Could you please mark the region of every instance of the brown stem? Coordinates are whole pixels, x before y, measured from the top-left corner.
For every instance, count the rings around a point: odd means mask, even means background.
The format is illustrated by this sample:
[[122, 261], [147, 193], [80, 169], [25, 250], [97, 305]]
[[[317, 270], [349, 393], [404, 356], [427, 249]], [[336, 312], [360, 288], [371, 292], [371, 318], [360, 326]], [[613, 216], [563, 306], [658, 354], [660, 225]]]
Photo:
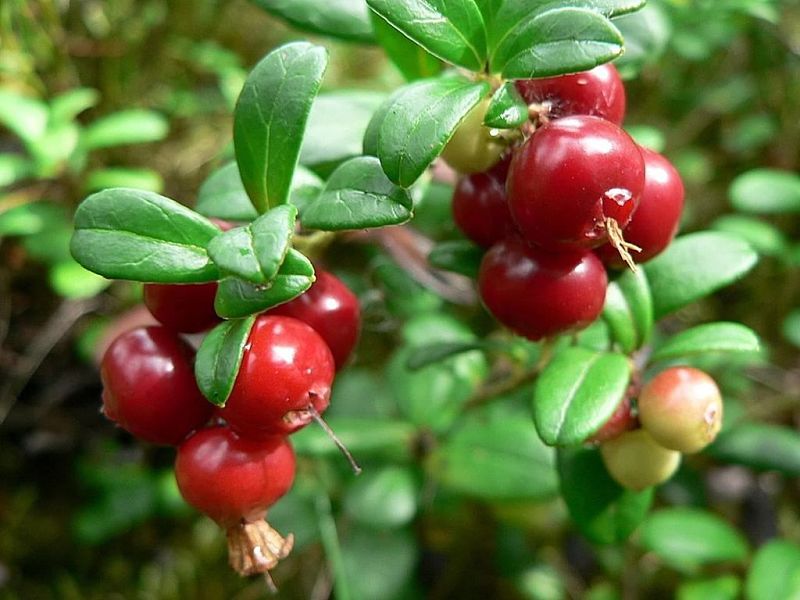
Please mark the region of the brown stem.
[[326, 433], [345, 457], [348, 461], [355, 475], [359, 475], [362, 471], [361, 467], [359, 466], [350, 452], [344, 444], [311, 403], [306, 408], [307, 411], [317, 423]]

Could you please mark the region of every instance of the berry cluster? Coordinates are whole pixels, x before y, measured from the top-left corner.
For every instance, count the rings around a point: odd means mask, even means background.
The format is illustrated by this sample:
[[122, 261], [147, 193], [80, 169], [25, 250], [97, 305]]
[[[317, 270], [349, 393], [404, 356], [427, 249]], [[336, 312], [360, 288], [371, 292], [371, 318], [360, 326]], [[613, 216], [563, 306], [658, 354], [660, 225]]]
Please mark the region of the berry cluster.
[[161, 325], [139, 328], [122, 334], [112, 343], [101, 361], [104, 415], [135, 436], [149, 443], [178, 446], [175, 472], [180, 492], [188, 503], [211, 518], [227, 531], [230, 562], [240, 574], [266, 573], [292, 549], [293, 537], [283, 538], [265, 522], [266, 510], [290, 489], [295, 475], [295, 455], [287, 436], [319, 417], [328, 407], [335, 371], [346, 362], [356, 344], [360, 323], [358, 299], [337, 277], [318, 269], [316, 281], [306, 293], [257, 317], [246, 342], [239, 372], [225, 406], [218, 410], [202, 396], [193, 373], [194, 350], [179, 334], [204, 332], [219, 322], [213, 304], [217, 284], [173, 285], [145, 284], [144, 297], [146, 305]]

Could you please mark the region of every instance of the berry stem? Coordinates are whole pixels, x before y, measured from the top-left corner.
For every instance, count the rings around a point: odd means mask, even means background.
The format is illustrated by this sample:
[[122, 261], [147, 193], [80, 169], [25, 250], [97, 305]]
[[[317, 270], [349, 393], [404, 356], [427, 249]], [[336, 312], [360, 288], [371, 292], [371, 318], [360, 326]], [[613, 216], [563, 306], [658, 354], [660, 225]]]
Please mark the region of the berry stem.
[[363, 471], [350, 452], [344, 444], [318, 412], [311, 402], [306, 408], [308, 412], [314, 420], [325, 432], [348, 461], [354, 474], [358, 475]]
[[629, 252], [632, 250], [640, 254], [642, 248], [625, 240], [623, 234], [623, 232], [616, 220], [608, 217], [604, 222], [610, 244], [617, 250], [623, 260], [634, 273], [638, 272], [638, 268]]

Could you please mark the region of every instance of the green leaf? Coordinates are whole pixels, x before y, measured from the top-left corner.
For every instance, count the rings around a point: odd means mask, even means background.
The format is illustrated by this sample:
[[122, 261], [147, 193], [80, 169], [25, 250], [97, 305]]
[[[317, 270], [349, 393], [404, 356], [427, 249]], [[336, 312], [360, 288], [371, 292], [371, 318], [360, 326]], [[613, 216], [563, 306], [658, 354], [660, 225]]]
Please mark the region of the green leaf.
[[482, 15], [474, 0], [367, 0], [367, 4], [377, 15], [435, 56], [459, 66], [475, 71], [481, 71], [486, 61], [486, 32]]
[[285, 20], [293, 26], [302, 31], [320, 34], [349, 41], [367, 43], [374, 42], [366, 3], [360, 0], [252, 0], [255, 4], [271, 14]]
[[762, 214], [800, 213], [800, 175], [787, 171], [763, 168], [751, 170], [737, 177], [732, 184], [729, 191], [729, 195], [732, 205], [740, 211]]
[[744, 276], [757, 263], [757, 255], [749, 245], [738, 237], [716, 232], [701, 232], [682, 236], [673, 241], [664, 253], [644, 265], [654, 301], [655, 318], [660, 318], [710, 294]]
[[313, 172], [300, 165], [298, 165], [294, 173], [289, 199], [290, 203], [296, 206], [301, 216], [305, 208], [315, 201], [322, 191], [324, 184], [322, 180]]
[[32, 175], [35, 170], [34, 164], [27, 158], [20, 155], [9, 153], [2, 153], [0, 156], [0, 190], [4, 187], [12, 185]]
[[[343, 443], [357, 459], [378, 457], [394, 461], [408, 461], [412, 458], [414, 442], [417, 434], [415, 426], [397, 419], [391, 420], [374, 418], [334, 417], [326, 417], [327, 422]], [[318, 427], [306, 427], [292, 435], [292, 444], [298, 454], [320, 457], [333, 457], [340, 458], [340, 451], [331, 440], [327, 433]]]
[[638, 75], [645, 66], [655, 63], [664, 54], [673, 32], [673, 27], [671, 19], [660, 5], [649, 2], [644, 8], [632, 14], [615, 19], [614, 23], [621, 33], [625, 43], [625, 51], [619, 59], [615, 61], [615, 65], [625, 79], [632, 78]]
[[413, 348], [406, 363], [406, 367], [410, 370], [417, 370], [432, 364], [434, 364], [453, 356], [466, 352], [483, 349], [484, 345], [481, 341], [474, 341], [470, 342], [439, 342]]
[[603, 317], [610, 329], [615, 342], [619, 345], [624, 352], [629, 353], [640, 347], [648, 341], [651, 335], [654, 323], [653, 314], [653, 300], [647, 279], [643, 271], [639, 268], [636, 272], [627, 271], [608, 285], [603, 313]]
[[533, 411], [536, 428], [543, 441], [548, 445], [566, 446], [580, 444], [601, 428], [614, 412], [624, 397], [631, 375], [631, 366], [626, 356], [620, 354], [597, 352], [580, 347], [568, 347], [558, 353], [541, 374], [536, 383], [533, 400]]
[[480, 266], [484, 253], [483, 249], [466, 240], [459, 240], [439, 243], [431, 250], [428, 256], [428, 262], [434, 267], [464, 275], [473, 279], [477, 278]]
[[82, 112], [96, 105], [100, 98], [100, 94], [97, 90], [90, 88], [76, 88], [67, 91], [53, 98], [50, 103], [49, 112], [49, 120], [50, 124], [71, 121]]
[[651, 362], [666, 360], [671, 360], [708, 353], [755, 353], [760, 352], [761, 346], [758, 336], [750, 329], [741, 324], [729, 322], [716, 322], [702, 325], [686, 330], [673, 336], [657, 347], [651, 357]]
[[718, 460], [723, 462], [743, 465], [759, 470], [775, 470], [792, 477], [800, 477], [800, 434], [791, 428], [763, 423], [742, 423], [720, 434], [717, 440], [705, 451]]
[[47, 129], [43, 135], [30, 143], [28, 147], [36, 162], [37, 177], [54, 177], [60, 174], [75, 151], [79, 143], [80, 131], [76, 124], [69, 122], [67, 123], [59, 123]]
[[780, 229], [771, 224], [756, 218], [742, 215], [724, 215], [714, 221], [711, 225], [711, 229], [731, 234], [741, 238], [760, 254], [768, 256], [784, 257], [790, 244]]
[[519, 93], [513, 82], [506, 82], [497, 89], [493, 95], [484, 119], [484, 125], [495, 128], [508, 129], [519, 127], [529, 120], [528, 108], [527, 104]]
[[221, 317], [230, 319], [243, 317], [260, 312], [293, 299], [308, 289], [314, 281], [314, 270], [310, 261], [302, 253], [290, 248], [275, 278], [267, 285], [256, 285], [235, 277], [225, 277], [220, 281], [215, 301], [215, 310]]
[[[397, 598], [414, 575], [418, 552], [416, 540], [410, 531], [404, 529], [383, 531], [356, 525], [348, 529], [341, 541], [344, 569], [351, 593], [349, 600], [386, 600], [392, 598]], [[336, 598], [347, 599], [337, 589]]]
[[93, 194], [82, 202], [75, 213], [75, 230], [71, 244], [72, 256], [85, 268], [107, 278], [166, 283], [188, 283], [212, 281], [218, 278], [217, 269], [210, 259], [206, 250], [209, 243], [220, 231], [213, 223], [175, 201], [151, 192], [126, 188], [114, 188]]
[[782, 324], [782, 332], [784, 339], [785, 339], [796, 347], [800, 347], [800, 310], [795, 309], [787, 315]]
[[616, 544], [624, 542], [645, 518], [652, 504], [654, 493], [653, 487], [637, 492], [623, 488], [613, 480], [607, 472], [599, 452], [593, 448], [558, 449], [558, 470], [562, 495], [571, 516], [581, 533], [594, 543], [605, 544]]
[[234, 115], [234, 147], [242, 181], [253, 204], [261, 214], [270, 208], [287, 202], [294, 171], [297, 164], [307, 119], [327, 65], [327, 52], [324, 48], [304, 42], [293, 42], [275, 49], [259, 62], [249, 75], [238, 99]]
[[724, 575], [719, 577], [686, 582], [681, 584], [677, 591], [677, 600], [735, 600], [740, 597], [741, 583], [739, 579], [733, 575]]
[[645, 549], [654, 553], [666, 563], [682, 571], [692, 571], [704, 565], [728, 562], [740, 562], [746, 559], [749, 551], [746, 540], [736, 529], [716, 515], [704, 510], [680, 507], [664, 509], [654, 513], [645, 521], [640, 530], [640, 542]]
[[218, 325], [207, 334], [199, 348], [195, 360], [195, 375], [199, 388], [205, 397], [216, 406], [224, 406], [232, 390], [239, 371], [248, 339], [256, 316], [250, 316], [245, 318], [226, 321]]
[[412, 217], [413, 203], [407, 191], [395, 185], [387, 179], [378, 160], [374, 157], [362, 156], [350, 160], [340, 166], [330, 177], [320, 195], [305, 207], [302, 216], [303, 226], [307, 228], [334, 231], [371, 228], [399, 224], [407, 221]]
[[44, 135], [48, 120], [48, 111], [46, 105], [38, 99], [23, 96], [7, 90], [0, 90], [0, 124], [15, 134], [27, 145]]
[[485, 82], [471, 82], [459, 77], [447, 77], [415, 82], [399, 90], [388, 99], [374, 115], [365, 135], [364, 145], [365, 153], [379, 157], [384, 171], [390, 180], [405, 188], [411, 186], [440, 153], [466, 115], [478, 104], [488, 91], [489, 85]]
[[130, 144], [146, 143], [164, 139], [169, 131], [169, 124], [165, 117], [153, 111], [138, 109], [131, 109], [110, 114], [91, 123], [83, 131], [81, 137], [81, 144], [86, 150], [91, 150]]
[[224, 274], [232, 275], [256, 285], [268, 284], [274, 279], [290, 247], [297, 213], [297, 209], [292, 205], [287, 204], [273, 208], [248, 225], [232, 229], [217, 236], [208, 244], [208, 254]]
[[419, 497], [418, 484], [411, 469], [394, 466], [389, 466], [381, 469], [365, 472], [347, 488], [343, 500], [344, 512], [357, 522], [377, 528], [397, 528], [410, 523], [416, 514]]
[[394, 64], [408, 81], [432, 77], [440, 73], [444, 65], [441, 61], [393, 27], [373, 12], [371, 12], [374, 33], [380, 45]]
[[0, 213], [0, 236], [27, 236], [41, 232], [49, 228], [66, 227], [68, 223], [65, 208], [55, 203], [42, 200], [19, 205]]
[[117, 187], [135, 188], [158, 193], [162, 191], [164, 183], [158, 172], [148, 169], [118, 168], [106, 168], [93, 171], [86, 176], [85, 189], [90, 192]]
[[745, 586], [745, 597], [749, 600], [797, 600], [800, 596], [800, 545], [784, 540], [772, 540], [760, 548], [755, 554], [748, 573]]
[[110, 281], [85, 269], [73, 260], [68, 260], [54, 265], [49, 272], [49, 281], [51, 286], [61, 297], [72, 299], [89, 298], [98, 294], [110, 285]]

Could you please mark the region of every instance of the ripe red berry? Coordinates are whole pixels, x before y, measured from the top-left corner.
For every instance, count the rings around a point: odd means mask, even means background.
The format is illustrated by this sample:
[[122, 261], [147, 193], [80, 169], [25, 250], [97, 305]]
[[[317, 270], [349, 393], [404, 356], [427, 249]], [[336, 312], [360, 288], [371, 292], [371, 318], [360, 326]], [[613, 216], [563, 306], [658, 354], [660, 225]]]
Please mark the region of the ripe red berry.
[[120, 336], [110, 345], [101, 362], [101, 378], [104, 384], [103, 409], [107, 417], [132, 434], [150, 443], [177, 445], [191, 432], [205, 424], [211, 416], [213, 406], [203, 397], [196, 384], [193, 367], [194, 353], [191, 347], [172, 332], [162, 327], [152, 326], [132, 330]]
[[518, 238], [510, 238], [492, 247], [483, 258], [478, 278], [479, 291], [484, 304], [497, 320], [515, 332], [532, 340], [586, 327], [598, 317], [603, 308], [607, 284], [607, 276], [601, 262], [589, 251], [577, 249], [553, 253], [531, 246]]
[[625, 432], [635, 428], [638, 422], [636, 417], [632, 411], [631, 399], [626, 395], [625, 397], [609, 419], [587, 442], [594, 443], [601, 443], [615, 438]]
[[183, 498], [196, 509], [210, 517], [224, 528], [229, 528], [241, 522], [251, 522], [263, 519], [268, 508], [290, 489], [295, 475], [295, 457], [291, 446], [286, 438], [277, 436], [258, 440], [243, 439], [228, 427], [220, 426], [198, 431], [178, 447], [175, 469], [176, 480]]
[[622, 229], [628, 224], [644, 187], [644, 162], [637, 145], [623, 130], [608, 121], [592, 116], [574, 116], [553, 121], [541, 127], [519, 149], [512, 160], [507, 183], [508, 200], [512, 216], [527, 241], [552, 250], [570, 246], [595, 247], [608, 240], [609, 218]]
[[452, 202], [453, 219], [465, 236], [480, 246], [487, 248], [500, 241], [515, 229], [511, 217], [506, 197], [505, 184], [506, 176], [511, 156], [489, 171], [470, 175], [461, 178], [456, 186]]
[[328, 406], [335, 367], [334, 359], [326, 343], [309, 325], [293, 318], [282, 316], [261, 315], [256, 319], [247, 342], [239, 372], [226, 405], [219, 413], [235, 431], [246, 437], [262, 437], [266, 435], [288, 434], [308, 424], [314, 417], [312, 409], [321, 414]]
[[613, 65], [606, 63], [588, 71], [548, 78], [521, 80], [516, 81], [517, 88], [527, 104], [542, 104], [548, 108], [548, 117], [553, 118], [575, 115], [591, 115], [608, 120], [618, 125], [622, 123], [625, 114], [626, 100], [624, 86], [617, 70]]
[[315, 282], [305, 293], [291, 301], [271, 309], [268, 314], [295, 318], [311, 326], [325, 340], [333, 355], [338, 370], [345, 364], [356, 344], [360, 328], [360, 306], [357, 298], [343, 282], [330, 273], [317, 269]]
[[[645, 162], [645, 183], [639, 204], [624, 232], [624, 237], [626, 241], [641, 248], [642, 252], [631, 252], [633, 259], [638, 263], [644, 263], [661, 253], [670, 243], [677, 232], [684, 202], [684, 186], [679, 173], [665, 157], [649, 149], [640, 148]], [[604, 245], [597, 249], [598, 254], [606, 265], [622, 269], [625, 265], [616, 249], [609, 245]]]
[[149, 283], [144, 285], [144, 302], [151, 313], [161, 324], [175, 331], [183, 333], [195, 333], [207, 330], [219, 323], [220, 319], [214, 309], [214, 300], [218, 286], [216, 282], [200, 284], [159, 284]]

